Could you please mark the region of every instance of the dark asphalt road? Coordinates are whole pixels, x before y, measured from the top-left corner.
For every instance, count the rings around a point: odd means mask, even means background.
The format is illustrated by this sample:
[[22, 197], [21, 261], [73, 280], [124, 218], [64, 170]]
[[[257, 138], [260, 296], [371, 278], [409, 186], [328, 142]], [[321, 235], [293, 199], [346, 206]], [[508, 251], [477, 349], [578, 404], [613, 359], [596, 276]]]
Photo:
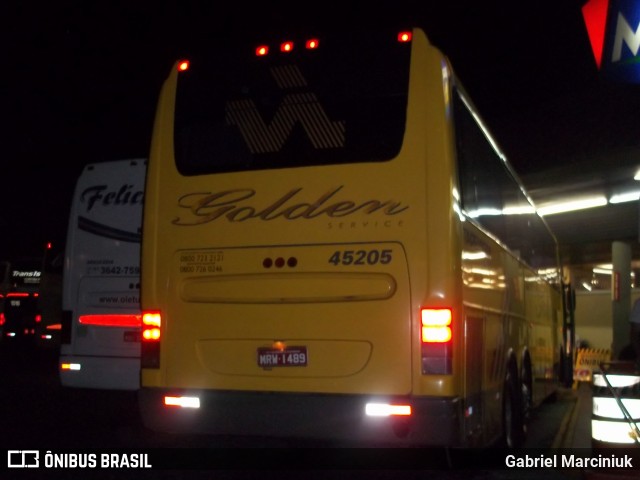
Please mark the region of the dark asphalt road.
[[[354, 476], [373, 480], [387, 478], [418, 479], [427, 478], [450, 479], [567, 479], [567, 473], [550, 470], [489, 470], [473, 467], [478, 458], [454, 451], [452, 459], [455, 469], [448, 468], [445, 451], [426, 451], [416, 463], [414, 454], [397, 453], [409, 459], [408, 465], [387, 467], [384, 460], [389, 451], [374, 449], [320, 449], [321, 444], [258, 438], [229, 438], [160, 434], [144, 429], [139, 416], [135, 392], [61, 388], [57, 374], [57, 350], [37, 348], [32, 345], [10, 344], [4, 340], [0, 346], [0, 455], [6, 456], [8, 450], [38, 449], [42, 452], [80, 452], [113, 450], [117, 452], [152, 452], [153, 458], [161, 463], [176, 453], [178, 449], [206, 467], [203, 471], [175, 469], [85, 471], [76, 469], [26, 471], [5, 468], [5, 459], [1, 462], [0, 479], [40, 478], [45, 479], [97, 478], [116, 479], [240, 479], [249, 478], [346, 479], [353, 480]], [[575, 399], [570, 395], [560, 394], [557, 401], [546, 403], [536, 410], [528, 434], [527, 446], [538, 449], [549, 449]], [[200, 455], [220, 459], [227, 467], [211, 469], [211, 461], [198, 459]], [[328, 465], [316, 465], [324, 458], [332, 458]], [[350, 464], [352, 457], [361, 463]], [[290, 448], [303, 446], [304, 450]]]

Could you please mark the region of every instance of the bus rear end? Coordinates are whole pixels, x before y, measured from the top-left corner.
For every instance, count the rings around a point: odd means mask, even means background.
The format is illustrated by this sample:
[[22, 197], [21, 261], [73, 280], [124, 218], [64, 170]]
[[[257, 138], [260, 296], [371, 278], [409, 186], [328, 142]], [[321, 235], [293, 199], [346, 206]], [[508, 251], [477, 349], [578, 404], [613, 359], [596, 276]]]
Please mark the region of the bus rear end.
[[[411, 127], [427, 105], [444, 121], [442, 59], [421, 34], [417, 54], [427, 57], [430, 67], [410, 76], [411, 41], [397, 30], [344, 36], [282, 35], [278, 40], [244, 44], [225, 43], [178, 63], [163, 86], [157, 113], [148, 172], [142, 246], [142, 383], [139, 396], [142, 418], [148, 427], [162, 431], [348, 439], [451, 442], [455, 404], [424, 395], [424, 369], [435, 368], [431, 383], [450, 393], [451, 354], [450, 315], [452, 282], [435, 282], [432, 297], [427, 292], [427, 196], [438, 199], [430, 222], [439, 225], [438, 240], [430, 246], [451, 271], [454, 214], [451, 207], [451, 160], [446, 132], [441, 128], [426, 146], [431, 133]], [[424, 80], [435, 94], [415, 109], [408, 104], [410, 83]], [[439, 347], [428, 352], [422, 346], [422, 324], [432, 320]], [[439, 162], [429, 181], [425, 157], [439, 151]], [[411, 430], [411, 422], [429, 423], [429, 432]], [[435, 185], [428, 195], [427, 181]]]
[[33, 342], [38, 319], [36, 306], [40, 289], [41, 271], [41, 263], [37, 257], [15, 258], [6, 263], [7, 267], [4, 298], [4, 309], [0, 311], [0, 324], [3, 328], [2, 333], [6, 340]]
[[146, 162], [142, 160], [121, 160], [87, 165], [78, 179], [70, 213], [63, 274], [62, 324], [59, 369], [62, 386], [88, 388], [134, 390], [139, 387], [140, 363], [140, 235]]

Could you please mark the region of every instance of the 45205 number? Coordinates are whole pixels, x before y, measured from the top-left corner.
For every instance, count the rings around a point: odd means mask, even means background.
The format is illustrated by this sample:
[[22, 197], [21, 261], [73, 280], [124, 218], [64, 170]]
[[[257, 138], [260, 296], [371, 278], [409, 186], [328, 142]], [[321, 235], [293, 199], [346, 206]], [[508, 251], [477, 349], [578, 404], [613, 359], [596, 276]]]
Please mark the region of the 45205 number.
[[335, 251], [329, 258], [328, 262], [334, 265], [365, 265], [388, 264], [392, 261], [392, 249], [384, 249], [380, 250], [374, 249], [372, 250], [349, 250]]

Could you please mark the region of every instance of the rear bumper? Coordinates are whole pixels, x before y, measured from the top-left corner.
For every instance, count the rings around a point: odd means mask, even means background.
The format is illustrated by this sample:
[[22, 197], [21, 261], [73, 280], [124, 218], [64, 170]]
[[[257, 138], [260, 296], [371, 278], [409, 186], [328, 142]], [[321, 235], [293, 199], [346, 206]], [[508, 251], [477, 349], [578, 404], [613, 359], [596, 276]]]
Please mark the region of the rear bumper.
[[[377, 398], [361, 395], [331, 395], [288, 393], [264, 393], [228, 391], [194, 391], [141, 388], [138, 393], [139, 406], [142, 419], [146, 427], [160, 432], [299, 438], [331, 441], [406, 446], [461, 446], [462, 421], [460, 400], [456, 398]], [[365, 407], [370, 401], [390, 401], [411, 404], [413, 414], [409, 417], [370, 417], [365, 414]], [[201, 408], [184, 408], [164, 405], [164, 395], [198, 396]]]
[[[140, 385], [140, 357], [105, 357], [60, 355], [58, 365], [61, 384], [68, 387], [124, 390], [137, 390]], [[73, 369], [62, 369], [62, 364], [72, 364], [78, 366]]]

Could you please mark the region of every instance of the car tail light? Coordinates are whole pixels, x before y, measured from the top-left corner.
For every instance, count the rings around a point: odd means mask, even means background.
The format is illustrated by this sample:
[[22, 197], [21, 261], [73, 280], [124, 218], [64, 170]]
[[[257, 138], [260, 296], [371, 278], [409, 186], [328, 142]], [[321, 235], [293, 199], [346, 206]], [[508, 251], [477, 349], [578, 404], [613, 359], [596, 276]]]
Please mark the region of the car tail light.
[[0, 312], [0, 326], [4, 325], [6, 321], [6, 320], [5, 316], [3, 312]]
[[448, 308], [422, 308], [420, 313], [422, 372], [424, 374], [452, 374], [452, 345], [453, 333], [452, 329], [453, 315], [452, 309]]

